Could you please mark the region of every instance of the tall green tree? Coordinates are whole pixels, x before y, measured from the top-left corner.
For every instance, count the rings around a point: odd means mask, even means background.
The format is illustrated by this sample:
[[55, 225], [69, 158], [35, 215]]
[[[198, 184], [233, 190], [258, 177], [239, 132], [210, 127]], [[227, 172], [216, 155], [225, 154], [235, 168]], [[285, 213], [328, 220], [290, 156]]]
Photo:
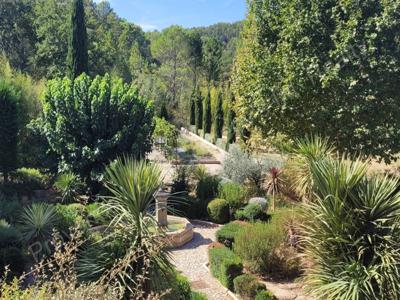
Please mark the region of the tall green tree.
[[196, 123], [196, 102], [197, 92], [197, 88], [195, 87], [192, 92], [190, 99], [190, 103], [189, 112], [190, 115], [189, 120], [189, 125], [195, 125]]
[[88, 74], [88, 54], [87, 35], [85, 17], [85, 13], [83, 0], [73, 0], [71, 18], [71, 30], [69, 39], [68, 50], [68, 54], [67, 61], [69, 77], [72, 79], [74, 79], [81, 74], [84, 73]]
[[11, 83], [3, 79], [0, 79], [0, 170], [2, 173], [4, 178], [4, 182], [7, 182], [9, 177], [9, 173], [17, 168], [17, 156], [18, 134], [18, 93], [11, 84]]
[[185, 69], [188, 49], [187, 43], [186, 34], [183, 28], [179, 26], [171, 26], [160, 33], [151, 43], [151, 50], [154, 56], [158, 61], [160, 65], [158, 69], [158, 75], [162, 82], [163, 82], [166, 89], [166, 95], [167, 99], [172, 105], [177, 106], [182, 94], [182, 91], [186, 75]]
[[233, 93], [230, 93], [229, 105], [227, 115], [227, 142], [226, 147], [227, 151], [229, 149], [229, 145], [235, 142], [236, 140], [235, 121], [235, 113], [233, 107], [235, 101]]
[[223, 94], [221, 90], [222, 89], [218, 89], [217, 94], [216, 101], [217, 99], [215, 110], [213, 124], [213, 140], [215, 144], [218, 138], [222, 138], [224, 121], [223, 106]]
[[151, 103], [139, 97], [136, 87], [122, 83], [122, 79], [116, 78], [112, 79], [108, 74], [103, 77], [98, 76], [92, 80], [86, 75], [82, 74], [73, 81], [67, 78], [49, 81], [43, 97], [43, 132], [47, 139], [52, 150], [57, 154], [60, 159], [59, 170], [73, 171], [90, 183], [92, 175], [103, 170], [105, 164], [119, 156], [126, 154], [132, 155], [138, 158], [143, 157], [151, 148], [151, 137], [153, 129], [153, 119], [154, 111]]
[[202, 66], [203, 58], [203, 43], [201, 37], [199, 33], [195, 31], [190, 31], [187, 36], [188, 44], [188, 65], [190, 68], [193, 74], [193, 83], [194, 87], [197, 84], [200, 74], [199, 74]]
[[360, 4], [358, 0], [342, 1], [278, 1], [263, 0], [250, 2], [249, 11], [236, 59], [234, 80], [235, 93], [238, 97], [237, 114], [243, 124], [249, 128], [258, 127], [266, 137], [280, 132], [293, 139], [309, 134], [317, 134], [331, 138], [341, 152], [347, 151], [369, 155], [389, 161], [394, 158], [400, 150], [400, 95], [397, 90], [400, 83], [400, 22], [398, 1], [365, 0]]
[[67, 73], [67, 61], [68, 39], [69, 18], [71, 9], [70, 1], [64, 0], [35, 0], [34, 5], [34, 13], [32, 25], [33, 25], [37, 38], [34, 55], [30, 59], [33, 75], [37, 77], [53, 78], [59, 76], [65, 76]]
[[211, 93], [209, 89], [206, 98], [204, 98], [204, 109], [203, 128], [203, 138], [204, 138], [206, 133], [211, 133], [212, 121], [211, 102]]
[[198, 134], [198, 130], [203, 128], [203, 98], [200, 91], [199, 87], [197, 85], [196, 89], [195, 106], [195, 133]]
[[203, 56], [203, 63], [205, 75], [209, 88], [211, 84], [216, 84], [219, 79], [221, 69], [222, 43], [214, 37], [208, 37], [204, 39]]
[[30, 71], [30, 65], [29, 58], [33, 55], [35, 48], [35, 44], [37, 40], [34, 28], [32, 25], [33, 19], [34, 2], [30, 0], [1, 0], [0, 5], [0, 52], [5, 54], [13, 67], [23, 71]]

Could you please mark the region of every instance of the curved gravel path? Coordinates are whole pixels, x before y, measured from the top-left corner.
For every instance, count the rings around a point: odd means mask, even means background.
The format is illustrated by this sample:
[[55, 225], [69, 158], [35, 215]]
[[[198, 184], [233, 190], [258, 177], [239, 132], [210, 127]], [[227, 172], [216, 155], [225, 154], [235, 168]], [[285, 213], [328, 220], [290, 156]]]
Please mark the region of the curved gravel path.
[[228, 294], [228, 290], [213, 277], [205, 265], [208, 261], [208, 245], [214, 241], [215, 241], [215, 233], [219, 226], [215, 225], [207, 225], [193, 221], [194, 229], [194, 235], [192, 241], [179, 248], [171, 250], [172, 259], [177, 269], [183, 273], [189, 280], [193, 289], [207, 295], [209, 300], [232, 300], [233, 298]]

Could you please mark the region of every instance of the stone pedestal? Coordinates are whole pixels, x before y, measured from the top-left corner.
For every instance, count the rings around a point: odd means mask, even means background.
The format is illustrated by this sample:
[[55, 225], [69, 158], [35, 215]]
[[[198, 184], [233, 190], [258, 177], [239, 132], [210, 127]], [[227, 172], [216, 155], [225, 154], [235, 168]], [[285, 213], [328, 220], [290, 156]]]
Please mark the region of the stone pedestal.
[[170, 194], [164, 191], [159, 191], [156, 196], [156, 219], [160, 227], [161, 226], [166, 226], [168, 225], [167, 212], [167, 200]]

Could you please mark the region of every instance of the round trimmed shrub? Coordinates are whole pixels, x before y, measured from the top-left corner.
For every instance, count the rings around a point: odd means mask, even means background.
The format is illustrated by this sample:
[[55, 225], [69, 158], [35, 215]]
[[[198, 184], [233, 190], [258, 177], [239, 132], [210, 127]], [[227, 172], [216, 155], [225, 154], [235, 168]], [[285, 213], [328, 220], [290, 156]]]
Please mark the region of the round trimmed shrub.
[[263, 290], [263, 291], [258, 292], [255, 298], [255, 300], [278, 300], [278, 298], [274, 296], [271, 292], [267, 290]]
[[216, 223], [223, 224], [228, 222], [230, 218], [230, 214], [229, 205], [228, 201], [227, 201], [223, 199], [214, 199], [208, 204], [207, 208], [208, 214], [211, 220]]
[[253, 222], [257, 220], [261, 220], [266, 221], [268, 218], [268, 216], [262, 208], [263, 207], [259, 204], [253, 203], [254, 204], [250, 204], [246, 205], [243, 209], [238, 210], [235, 214], [235, 218], [239, 220], [243, 220]]
[[234, 288], [235, 293], [236, 293], [245, 298], [252, 299], [260, 292], [266, 289], [265, 285], [260, 282], [256, 276], [248, 274], [244, 274], [237, 277], [233, 280]]

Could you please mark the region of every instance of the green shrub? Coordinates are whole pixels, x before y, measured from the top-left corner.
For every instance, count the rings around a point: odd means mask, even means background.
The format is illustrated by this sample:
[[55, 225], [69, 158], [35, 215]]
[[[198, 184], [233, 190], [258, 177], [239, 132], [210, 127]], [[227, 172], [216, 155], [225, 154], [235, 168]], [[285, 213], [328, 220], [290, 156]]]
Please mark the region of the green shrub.
[[28, 168], [21, 168], [16, 170], [13, 174], [13, 180], [17, 183], [21, 185], [22, 185], [23, 189], [30, 190], [28, 191], [46, 189], [48, 186], [49, 180], [48, 176], [45, 175], [41, 173], [38, 169]]
[[243, 266], [241, 260], [238, 256], [229, 249], [224, 247], [225, 248], [215, 248], [209, 249], [209, 259], [211, 272], [223, 285], [231, 290], [233, 289], [233, 279], [242, 274]]
[[231, 208], [234, 210], [238, 209], [243, 206], [246, 199], [247, 193], [246, 189], [240, 184], [238, 183], [232, 182], [228, 182], [221, 185], [220, 184], [218, 196], [219, 198], [227, 200]]
[[223, 224], [229, 221], [230, 217], [229, 204], [226, 200], [222, 199], [214, 199], [209, 203], [207, 207], [207, 211], [209, 216], [212, 221], [221, 224]]
[[99, 203], [92, 203], [86, 206], [86, 211], [88, 215], [88, 218], [92, 225], [96, 226], [101, 225], [106, 225], [110, 222], [109, 221], [110, 218], [105, 211], [101, 209]]
[[298, 275], [300, 271], [300, 262], [296, 250], [287, 243], [288, 234], [286, 229], [281, 222], [275, 222], [271, 221], [270, 223], [264, 223], [258, 222], [242, 228], [237, 235], [235, 239], [234, 250], [243, 260], [246, 266], [252, 271], [256, 272], [267, 273], [271, 276], [278, 277], [290, 278]]
[[22, 208], [21, 204], [17, 201], [15, 197], [6, 197], [4, 194], [0, 193], [0, 218], [5, 220], [9, 223], [11, 223], [11, 224], [16, 222], [21, 212]]
[[6, 221], [2, 220], [0, 228], [0, 248], [15, 247], [22, 247], [22, 240], [20, 232], [14, 227], [9, 225]]
[[235, 218], [239, 220], [244, 220], [248, 221], [253, 222], [257, 220], [261, 220], [265, 221], [268, 219], [268, 215], [266, 213], [262, 208], [260, 204], [247, 204], [243, 209], [237, 210], [235, 214]]
[[61, 193], [62, 201], [63, 203], [73, 202], [82, 190], [83, 188], [83, 184], [80, 180], [78, 176], [72, 173], [65, 173], [58, 176], [54, 184], [54, 188]]
[[210, 201], [211, 200], [216, 197], [220, 180], [219, 176], [209, 175], [204, 168], [198, 167], [193, 172], [194, 177], [197, 182], [195, 190], [196, 196], [198, 200], [196, 209], [198, 209], [198, 214], [200, 218], [207, 217], [207, 206]]
[[208, 175], [198, 181], [196, 188], [196, 197], [203, 201], [209, 200], [213, 198], [217, 195], [218, 189], [219, 184], [220, 180], [218, 176]]
[[208, 300], [207, 296], [201, 293], [193, 291], [192, 293], [192, 297], [191, 300]]
[[191, 300], [192, 296], [191, 288], [188, 279], [184, 276], [176, 272], [176, 275], [173, 282], [172, 281], [171, 286], [172, 290], [170, 294], [165, 297], [165, 299], [178, 300]]
[[171, 193], [173, 194], [177, 194], [187, 193], [189, 190], [189, 183], [190, 171], [188, 167], [186, 166], [177, 166], [175, 170], [175, 172], [171, 188]]
[[278, 300], [278, 298], [273, 295], [270, 291], [266, 290], [263, 290], [258, 292], [255, 298], [255, 300]]
[[68, 235], [70, 228], [78, 227], [84, 229], [86, 224], [85, 223], [85, 217], [86, 213], [84, 205], [79, 204], [75, 204], [65, 205], [59, 204], [55, 207], [58, 218], [57, 225], [57, 229], [62, 233]]
[[223, 244], [228, 248], [232, 248], [235, 238], [241, 228], [246, 225], [242, 224], [238, 222], [231, 222], [221, 227], [216, 233], [216, 237], [218, 241], [219, 242]]
[[266, 289], [265, 285], [259, 282], [258, 278], [256, 276], [248, 274], [244, 274], [235, 278], [233, 282], [234, 284], [234, 291], [242, 297], [246, 298], [247, 299], [254, 299], [255, 296], [261, 291]]
[[25, 266], [25, 257], [22, 252], [20, 248], [16, 247], [8, 247], [4, 248], [0, 248], [0, 274], [4, 274], [5, 267], [8, 266], [10, 274], [9, 273], [10, 279], [15, 276], [20, 276], [24, 272]]

